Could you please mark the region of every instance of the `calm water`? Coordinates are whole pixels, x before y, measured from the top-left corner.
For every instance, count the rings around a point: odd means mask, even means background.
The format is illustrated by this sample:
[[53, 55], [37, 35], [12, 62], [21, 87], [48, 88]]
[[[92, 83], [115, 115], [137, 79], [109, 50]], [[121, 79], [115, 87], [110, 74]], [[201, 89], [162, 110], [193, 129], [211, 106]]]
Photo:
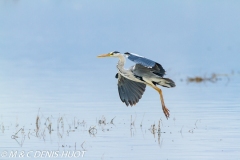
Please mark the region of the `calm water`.
[[[171, 117], [167, 121], [162, 112], [158, 95], [152, 88], [147, 88], [146, 92], [138, 105], [134, 107], [127, 107], [119, 101], [116, 84], [110, 83], [110, 87], [105, 86], [104, 81], [97, 82], [103, 85], [96, 85], [95, 90], [89, 91], [87, 87], [79, 89], [75, 89], [79, 84], [78, 79], [66, 78], [64, 84], [60, 86], [59, 92], [55, 92], [54, 86], [45, 87], [42, 82], [34, 87], [44, 88], [45, 92], [50, 94], [45, 97], [37, 97], [29, 93], [29, 88], [22, 89], [23, 94], [17, 93], [12, 93], [9, 89], [1, 95], [2, 102], [1, 107], [0, 128], [1, 152], [6, 151], [26, 151], [61, 151], [86, 151], [83, 158], [86, 159], [194, 159], [239, 159], [240, 153], [240, 129], [239, 125], [240, 121], [239, 115], [240, 111], [240, 99], [239, 94], [240, 78], [238, 74], [232, 75], [231, 73], [228, 78], [222, 77], [218, 82], [187, 83], [185, 79], [181, 80], [176, 76], [174, 76], [178, 87], [171, 89], [163, 89], [165, 101], [171, 112]], [[55, 78], [56, 86], [63, 78]], [[33, 152], [29, 155], [34, 156], [35, 152]], [[112, 75], [112, 81], [116, 81]], [[63, 159], [70, 159], [63, 156]]]
[[[92, 160], [129, 159], [153, 160], [162, 159], [183, 159], [240, 160], [240, 62], [240, 41], [239, 37], [240, 13], [238, 1], [170, 1], [157, 1], [153, 2], [143, 1], [93, 1], [46, 1], [2, 0], [0, 4], [0, 148], [0, 159], [30, 159], [49, 159], [45, 152], [54, 153], [59, 152], [57, 159], [88, 159]], [[116, 59], [96, 59], [97, 55], [115, 50], [134, 52], [160, 63], [167, 71], [167, 76], [175, 81], [177, 86], [170, 89], [162, 88], [166, 105], [170, 110], [170, 119], [167, 120], [162, 112], [159, 96], [155, 90], [148, 87], [139, 103], [133, 107], [126, 107], [120, 100], [118, 96], [116, 74]], [[199, 83], [188, 82], [186, 78], [198, 76], [209, 78], [212, 73], [218, 74], [217, 79], [214, 83], [209, 80]], [[66, 153], [74, 152], [77, 158], [66, 157]], [[16, 157], [7, 158], [12, 153], [17, 151]], [[128, 61], [127, 66], [133, 64]]]

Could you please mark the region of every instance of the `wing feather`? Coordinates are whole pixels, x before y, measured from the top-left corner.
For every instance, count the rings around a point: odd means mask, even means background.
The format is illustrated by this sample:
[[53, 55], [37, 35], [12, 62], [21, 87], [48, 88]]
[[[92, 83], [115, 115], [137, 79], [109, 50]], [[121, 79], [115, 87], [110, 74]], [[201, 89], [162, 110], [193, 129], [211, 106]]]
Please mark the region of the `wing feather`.
[[128, 59], [138, 64], [140, 64], [146, 67], [151, 68], [155, 66], [156, 64], [157, 63], [151, 60], [136, 54], [125, 52], [127, 53], [123, 53], [127, 56]]
[[162, 77], [165, 75], [165, 71], [163, 67], [158, 63], [156, 62], [141, 56], [136, 54], [125, 52], [127, 53], [123, 53], [126, 55], [128, 59], [136, 63], [136, 65], [135, 66], [139, 68], [144, 69], [145, 67], [145, 71], [150, 71], [154, 74], [159, 76]]
[[146, 86], [146, 84], [133, 81], [130, 80], [124, 77], [120, 74], [118, 72], [118, 88], [119, 96], [122, 102], [124, 102], [128, 107], [129, 103], [131, 107], [132, 106], [136, 104], [142, 96], [145, 90]]

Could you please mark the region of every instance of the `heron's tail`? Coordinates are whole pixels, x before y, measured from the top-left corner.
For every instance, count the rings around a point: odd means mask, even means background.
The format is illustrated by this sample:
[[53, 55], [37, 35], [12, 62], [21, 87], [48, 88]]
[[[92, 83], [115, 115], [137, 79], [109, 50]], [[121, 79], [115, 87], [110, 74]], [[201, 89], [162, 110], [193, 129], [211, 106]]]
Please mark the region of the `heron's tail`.
[[159, 82], [155, 83], [164, 87], [171, 88], [176, 86], [174, 81], [168, 78], [161, 78]]

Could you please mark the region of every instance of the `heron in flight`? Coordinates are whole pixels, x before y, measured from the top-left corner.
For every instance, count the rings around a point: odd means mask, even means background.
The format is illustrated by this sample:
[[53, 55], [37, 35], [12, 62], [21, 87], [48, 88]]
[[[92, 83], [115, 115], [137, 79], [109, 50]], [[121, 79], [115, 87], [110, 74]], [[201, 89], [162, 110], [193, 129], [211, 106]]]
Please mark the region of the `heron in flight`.
[[[169, 110], [165, 105], [163, 97], [162, 90], [155, 85], [160, 85], [168, 88], [175, 87], [175, 84], [171, 79], [162, 77], [165, 75], [165, 71], [162, 66], [158, 63], [146, 58], [139, 55], [127, 52], [123, 54], [117, 51], [112, 52], [106, 54], [102, 54], [98, 56], [99, 58], [108, 57], [115, 57], [119, 59], [117, 66], [118, 72], [115, 77], [118, 79], [118, 88], [119, 96], [122, 102], [126, 104], [128, 107], [129, 103], [132, 106], [136, 104], [142, 96], [145, 90], [146, 86], [147, 85], [151, 87], [157, 91], [160, 95], [161, 105], [162, 103], [162, 109], [167, 119], [169, 118], [170, 114], [169, 115]], [[136, 63], [137, 64], [133, 66], [129, 69], [125, 69], [124, 67], [125, 61], [126, 61], [125, 56], [130, 60]]]

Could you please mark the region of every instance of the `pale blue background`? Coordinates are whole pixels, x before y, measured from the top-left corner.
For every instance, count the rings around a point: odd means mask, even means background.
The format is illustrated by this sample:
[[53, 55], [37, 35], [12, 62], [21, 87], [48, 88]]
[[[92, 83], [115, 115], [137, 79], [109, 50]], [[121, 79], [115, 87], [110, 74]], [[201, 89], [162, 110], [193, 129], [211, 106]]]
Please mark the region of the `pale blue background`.
[[[87, 159], [101, 159], [104, 154], [104, 159], [160, 159], [234, 159], [239, 158], [240, 129], [239, 124], [240, 85], [239, 81], [240, 67], [240, 1], [236, 0], [216, 1], [212, 0], [194, 1], [165, 0], [161, 1], [102, 1], [44, 0], [40, 1], [26, 0], [0, 0], [0, 129], [3, 125], [7, 128], [5, 132], [0, 132], [0, 152], [8, 147], [9, 149], [55, 149], [63, 144], [74, 145], [76, 140], [79, 147], [85, 140], [88, 147]], [[177, 87], [172, 89], [163, 88], [165, 101], [171, 112], [171, 118], [166, 120], [161, 110], [159, 97], [153, 89], [147, 88], [145, 94], [136, 107], [128, 108], [121, 102], [118, 96], [115, 77], [117, 59], [96, 59], [97, 54], [109, 52], [116, 50], [122, 52], [133, 52], [154, 60], [160, 63], [167, 71], [167, 76], [176, 82]], [[71, 135], [59, 140], [54, 131], [52, 135], [53, 141], [44, 143], [42, 139], [32, 138], [26, 141], [22, 148], [9, 137], [23, 126], [33, 132], [36, 116], [40, 113], [42, 119], [52, 116], [55, 129], [58, 116], [63, 116], [70, 121], [74, 118], [86, 121], [88, 126], [97, 125], [97, 120], [106, 115], [108, 122], [115, 116], [115, 126], [104, 126], [110, 129], [110, 132], [102, 132], [99, 126], [97, 137], [89, 137], [88, 131], [71, 133]], [[212, 73], [227, 74], [228, 78], [224, 76], [216, 83], [207, 82], [198, 84], [186, 84], [186, 77], [203, 76], [209, 77]], [[159, 147], [157, 140], [148, 129], [154, 123], [158, 124], [160, 117], [163, 121], [162, 130], [166, 134], [162, 134], [163, 145]], [[136, 128], [134, 136], [130, 136], [130, 129], [131, 117], [136, 117]], [[179, 132], [184, 125], [182, 136]], [[141, 121], [144, 129], [139, 128]], [[15, 128], [15, 123], [19, 124], [19, 128]], [[127, 66], [133, 64], [128, 61]], [[188, 130], [194, 130], [193, 134]]]
[[[62, 88], [57, 85], [63, 85], [56, 79], [74, 80], [79, 81], [79, 85], [75, 89], [79, 87], [87, 87], [92, 88], [97, 83], [105, 80], [109, 83], [115, 84], [113, 77], [115, 74], [115, 68], [116, 60], [98, 60], [95, 55], [115, 50], [122, 52], [127, 51], [137, 53], [161, 63], [166, 70], [172, 75], [187, 74], [190, 76], [195, 76], [201, 74], [209, 74], [213, 72], [224, 73], [234, 71], [238, 72], [240, 65], [239, 60], [240, 56], [240, 34], [239, 30], [240, 26], [240, 1], [145, 1], [67, 1], [57, 0], [53, 1], [1, 0], [0, 5], [0, 62], [1, 66], [0, 75], [0, 86], [6, 90], [14, 90], [10, 94], [17, 93], [24, 88], [33, 94], [44, 95], [46, 91], [39, 92], [42, 88], [56, 85], [55, 91], [63, 92]], [[0, 101], [6, 101], [2, 98]]]

